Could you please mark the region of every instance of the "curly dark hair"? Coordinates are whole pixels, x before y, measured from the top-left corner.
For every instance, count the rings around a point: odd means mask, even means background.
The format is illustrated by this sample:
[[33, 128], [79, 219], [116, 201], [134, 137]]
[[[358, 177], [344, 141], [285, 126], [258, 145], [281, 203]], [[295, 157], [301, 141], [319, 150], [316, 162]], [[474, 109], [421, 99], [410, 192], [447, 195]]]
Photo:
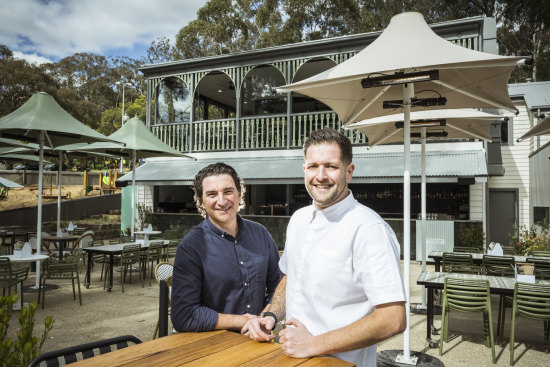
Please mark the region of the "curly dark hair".
[[245, 208], [244, 197], [246, 190], [243, 180], [238, 175], [234, 168], [222, 162], [218, 162], [209, 165], [201, 169], [194, 178], [192, 188], [194, 192], [194, 201], [199, 214], [206, 218], [206, 212], [204, 208], [202, 200], [203, 190], [203, 182], [206, 177], [228, 174], [232, 178], [238, 191], [241, 195], [241, 199], [238, 210]]
[[303, 147], [304, 155], [305, 156], [309, 147], [313, 145], [324, 144], [336, 144], [340, 149], [342, 162], [348, 166], [352, 161], [352, 145], [350, 140], [342, 133], [334, 129], [328, 128], [325, 128], [312, 131], [309, 136], [306, 140]]

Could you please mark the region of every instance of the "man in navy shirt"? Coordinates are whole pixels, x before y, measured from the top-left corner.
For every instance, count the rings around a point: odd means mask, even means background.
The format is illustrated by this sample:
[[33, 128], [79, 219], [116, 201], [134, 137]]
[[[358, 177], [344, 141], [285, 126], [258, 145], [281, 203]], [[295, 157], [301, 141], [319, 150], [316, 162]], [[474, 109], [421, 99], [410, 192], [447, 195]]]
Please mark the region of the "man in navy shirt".
[[174, 264], [174, 273], [172, 287], [171, 317], [174, 328], [181, 332], [190, 331], [194, 332], [220, 329], [241, 330], [248, 320], [261, 312], [269, 302], [282, 275], [278, 266], [279, 257], [277, 248], [270, 234], [263, 225], [241, 218], [237, 213], [243, 206], [244, 184], [233, 168], [223, 163], [215, 163], [204, 168], [195, 176], [193, 186], [195, 203], [199, 212], [205, 219], [188, 233], [179, 245]]

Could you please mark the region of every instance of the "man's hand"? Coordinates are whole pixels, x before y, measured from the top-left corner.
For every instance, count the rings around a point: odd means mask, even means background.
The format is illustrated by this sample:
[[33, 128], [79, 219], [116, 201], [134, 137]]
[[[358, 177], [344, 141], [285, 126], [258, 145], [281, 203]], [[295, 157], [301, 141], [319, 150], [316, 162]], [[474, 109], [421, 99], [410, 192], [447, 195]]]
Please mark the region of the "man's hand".
[[314, 337], [308, 330], [306, 326], [296, 319], [293, 318], [286, 322], [286, 328], [280, 331], [279, 336], [279, 342], [284, 353], [288, 356], [296, 358], [304, 358], [318, 355], [315, 349]]
[[262, 318], [257, 317], [251, 318], [248, 321], [241, 330], [241, 334], [247, 335], [252, 339], [258, 341], [268, 341], [272, 340], [276, 336], [271, 335], [271, 331], [275, 326], [275, 320], [272, 316], [267, 316]]

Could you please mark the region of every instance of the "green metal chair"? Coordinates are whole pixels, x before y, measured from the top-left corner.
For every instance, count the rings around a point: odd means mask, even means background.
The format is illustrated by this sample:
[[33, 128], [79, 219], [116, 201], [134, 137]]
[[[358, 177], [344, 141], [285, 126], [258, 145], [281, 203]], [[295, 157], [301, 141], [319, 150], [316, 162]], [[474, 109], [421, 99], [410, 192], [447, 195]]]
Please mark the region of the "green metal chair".
[[532, 251], [531, 254], [534, 257], [550, 257], [550, 251]]
[[466, 253], [482, 253], [484, 249], [480, 248], [463, 246], [454, 246], [453, 248], [453, 252]]
[[5, 257], [0, 257], [0, 286], [3, 290], [2, 295], [5, 296], [6, 288], [8, 289], [8, 295], [12, 294], [11, 293], [11, 288], [15, 286], [20, 282], [23, 287], [23, 282], [27, 279], [28, 275], [29, 267], [27, 263], [25, 266], [13, 266], [9, 258]]
[[179, 243], [179, 241], [175, 240], [171, 240], [165, 249], [164, 257], [164, 261], [167, 261], [171, 258], [175, 258], [177, 250]]
[[526, 262], [535, 264], [534, 265], [534, 274], [536, 279], [541, 280], [546, 280], [550, 279], [550, 258], [545, 259], [543, 258], [539, 258], [527, 257]]
[[121, 281], [122, 291], [124, 294], [124, 284], [128, 270], [130, 270], [130, 282], [131, 284], [132, 270], [132, 266], [136, 264], [139, 266], [140, 279], [143, 287], [144, 286], [143, 279], [143, 274], [140, 260], [141, 246], [139, 245], [127, 245], [123, 247], [122, 252], [120, 256], [120, 265]]
[[472, 255], [468, 253], [444, 252], [442, 256], [442, 271], [452, 273], [478, 273], [478, 267], [474, 265]]
[[492, 351], [492, 362], [496, 364], [492, 323], [489, 281], [484, 279], [472, 279], [472, 280], [448, 277], [444, 279], [444, 291], [442, 315], [442, 332], [439, 344], [439, 355], [442, 355], [444, 342], [448, 342], [449, 315], [451, 310], [470, 313], [477, 312], [483, 312], [485, 340], [486, 338], [486, 346], [491, 347]]
[[550, 284], [537, 284], [517, 282], [515, 285], [513, 301], [513, 309], [510, 336], [510, 365], [514, 365], [514, 349], [515, 327], [516, 317], [521, 316], [531, 319], [543, 321], [544, 333], [544, 342], [545, 352], [548, 353], [550, 345], [549, 335], [550, 331]]
[[[483, 255], [482, 264], [484, 274], [493, 276], [510, 277], [515, 277], [515, 261], [513, 256], [505, 256]], [[506, 308], [512, 308], [512, 297], [504, 295], [500, 295], [498, 309], [499, 311], [498, 315], [497, 336], [500, 336], [500, 345], [502, 345], [502, 339], [506, 312]]]
[[164, 257], [163, 250], [163, 244], [164, 246], [163, 240], [155, 240], [149, 242], [149, 247], [145, 253], [146, 254], [143, 269], [145, 276], [147, 273], [148, 268], [149, 270], [149, 286], [151, 286], [151, 278], [153, 278], [154, 269], [155, 261], [157, 265]]
[[62, 260], [55, 260], [51, 258], [44, 263], [44, 269], [40, 277], [38, 297], [38, 303], [42, 302], [42, 309], [44, 309], [45, 303], [45, 288], [47, 279], [70, 279], [72, 283], [73, 299], [76, 300], [75, 285], [75, 279], [78, 286], [78, 293], [80, 306], [82, 306], [82, 301], [79, 276], [79, 263], [82, 256], [82, 250], [78, 248], [73, 251], [73, 254], [63, 258]]

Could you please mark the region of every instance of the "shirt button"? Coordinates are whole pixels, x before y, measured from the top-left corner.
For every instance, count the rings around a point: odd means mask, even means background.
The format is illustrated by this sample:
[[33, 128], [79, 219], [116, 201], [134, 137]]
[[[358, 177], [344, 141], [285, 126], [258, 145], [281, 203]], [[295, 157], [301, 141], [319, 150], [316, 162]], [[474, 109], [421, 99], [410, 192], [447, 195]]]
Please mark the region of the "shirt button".
[[245, 263], [242, 261], [240, 261], [240, 264], [243, 265]]
[[247, 308], [250, 309], [250, 305], [247, 305]]
[[245, 281], [244, 286], [246, 287], [248, 285]]

